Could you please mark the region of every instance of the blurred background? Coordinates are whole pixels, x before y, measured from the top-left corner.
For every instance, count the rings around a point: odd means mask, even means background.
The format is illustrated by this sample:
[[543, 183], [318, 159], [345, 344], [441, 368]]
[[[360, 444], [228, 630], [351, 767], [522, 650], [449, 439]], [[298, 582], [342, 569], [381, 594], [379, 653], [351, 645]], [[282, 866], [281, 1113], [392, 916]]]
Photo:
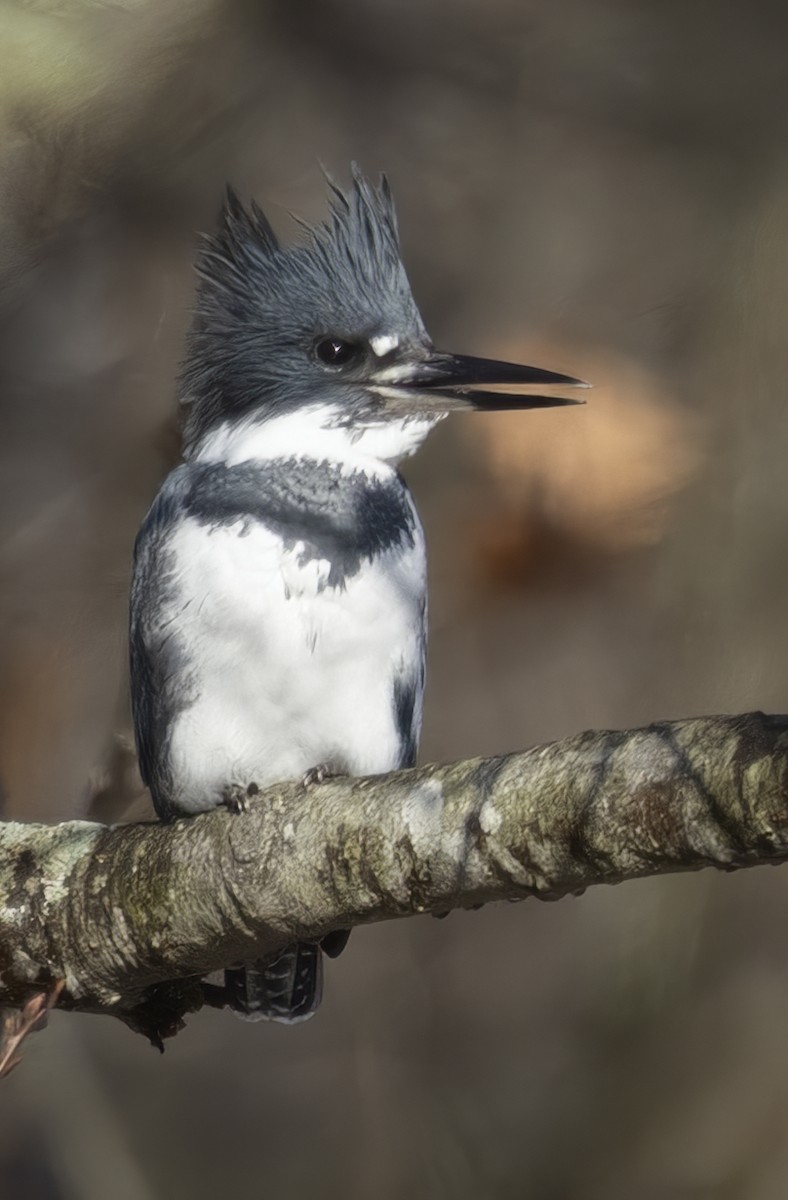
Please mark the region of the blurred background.
[[[85, 814], [112, 821], [148, 814], [127, 741], [126, 610], [132, 538], [160, 480], [179, 453], [173, 383], [192, 298], [195, 233], [212, 226], [226, 180], [259, 200], [287, 236], [290, 211], [318, 219], [326, 198], [318, 160], [346, 180], [350, 159], [392, 177], [410, 275], [430, 333], [446, 349], [532, 362], [594, 381], [586, 409], [452, 419], [407, 469], [427, 528], [431, 568], [431, 650], [423, 760], [509, 751], [592, 727], [625, 727], [688, 714], [786, 708], [788, 446], [788, 8], [768, 0], [300, 0], [0, 0], [0, 778], [5, 818], [54, 821]], [[248, 1026], [214, 1010], [196, 1015], [162, 1058], [114, 1021], [55, 1014], [46, 1033], [27, 1041], [23, 1064], [0, 1088], [0, 1197], [23, 1200], [243, 1196], [510, 1200], [783, 1200], [788, 1193], [788, 899], [783, 871], [646, 880], [552, 905], [532, 903], [361, 929], [329, 972], [325, 1004], [306, 1027]]]

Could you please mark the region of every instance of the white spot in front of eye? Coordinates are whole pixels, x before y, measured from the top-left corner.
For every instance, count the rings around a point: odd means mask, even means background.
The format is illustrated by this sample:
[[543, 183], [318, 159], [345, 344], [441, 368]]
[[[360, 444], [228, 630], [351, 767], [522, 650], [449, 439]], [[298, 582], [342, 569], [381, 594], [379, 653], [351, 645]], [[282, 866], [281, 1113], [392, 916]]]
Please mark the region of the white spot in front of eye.
[[399, 338], [395, 335], [381, 335], [370, 338], [370, 346], [376, 356], [383, 357], [398, 347], [399, 343]]

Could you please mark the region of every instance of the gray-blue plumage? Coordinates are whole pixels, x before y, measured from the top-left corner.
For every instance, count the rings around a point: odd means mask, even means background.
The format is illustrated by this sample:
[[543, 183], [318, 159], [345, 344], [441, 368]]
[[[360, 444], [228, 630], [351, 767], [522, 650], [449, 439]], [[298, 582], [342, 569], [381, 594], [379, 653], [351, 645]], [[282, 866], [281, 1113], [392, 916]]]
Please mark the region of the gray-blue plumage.
[[[248, 213], [229, 189], [220, 229], [207, 240], [196, 265], [201, 281], [195, 320], [187, 341], [187, 353], [181, 376], [181, 399], [186, 409], [184, 437], [187, 451], [219, 423], [258, 411], [262, 403], [270, 416], [294, 411], [325, 397], [326, 374], [320, 361], [304, 353], [321, 334], [354, 340], [381, 332], [400, 334], [416, 344], [429, 342], [400, 257], [394, 205], [385, 178], [377, 189], [355, 172], [353, 189], [347, 194], [331, 184], [330, 221], [309, 230], [305, 243], [282, 247], [256, 204]], [[379, 400], [364, 388], [364, 371], [351, 369], [343, 376], [343, 390], [352, 390], [353, 408], [344, 412], [349, 422], [380, 412]]]
[[[438, 421], [452, 409], [542, 407], [569, 401], [478, 390], [486, 384], [578, 382], [537, 369], [438, 353], [425, 332], [400, 259], [395, 214], [387, 182], [374, 188], [356, 171], [349, 193], [332, 186], [329, 222], [308, 231], [305, 243], [283, 249], [257, 206], [247, 212], [229, 191], [219, 231], [207, 239], [197, 265], [201, 281], [181, 379], [185, 462], [167, 477], [137, 537], [131, 601], [131, 676], [133, 711], [141, 770], [160, 816], [170, 820], [226, 803], [233, 807], [248, 788], [309, 775], [318, 767], [355, 775], [382, 772], [415, 763], [421, 723], [426, 643], [426, 565], [422, 527], [397, 463], [416, 449]], [[247, 1016], [294, 1022], [310, 1016], [319, 1003], [322, 985], [321, 950], [313, 944], [291, 946], [275, 963], [260, 962], [227, 973], [228, 997]], [[345, 939], [341, 932], [322, 943], [326, 953], [338, 953]]]

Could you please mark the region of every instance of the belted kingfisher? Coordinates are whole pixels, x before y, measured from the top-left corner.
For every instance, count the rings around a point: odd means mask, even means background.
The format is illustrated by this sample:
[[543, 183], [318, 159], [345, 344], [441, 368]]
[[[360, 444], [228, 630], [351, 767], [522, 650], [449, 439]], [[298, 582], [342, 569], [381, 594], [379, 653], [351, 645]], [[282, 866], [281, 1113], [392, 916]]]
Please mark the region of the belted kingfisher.
[[[401, 261], [394, 205], [385, 176], [376, 187], [355, 170], [347, 193], [330, 182], [330, 218], [307, 232], [305, 243], [283, 248], [256, 203], [247, 211], [229, 188], [218, 232], [206, 240], [198, 261], [199, 289], [179, 388], [184, 412], [184, 461], [165, 480], [136, 538], [130, 626], [132, 702], [140, 768], [160, 818], [170, 820], [222, 805], [240, 809], [257, 788], [302, 777], [306, 783], [327, 773], [367, 775], [414, 765], [421, 726], [425, 667], [427, 595], [424, 535], [411, 495], [397, 467], [450, 411], [546, 408], [576, 402], [561, 397], [492, 392], [492, 385], [584, 385], [570, 377], [537, 368], [438, 352], [426, 332]], [[250, 1018], [295, 1022], [311, 1017], [322, 997], [322, 947], [300, 942], [277, 957], [226, 972], [231, 1008]], [[324, 951], [337, 954], [348, 936], [340, 933], [323, 940]]]

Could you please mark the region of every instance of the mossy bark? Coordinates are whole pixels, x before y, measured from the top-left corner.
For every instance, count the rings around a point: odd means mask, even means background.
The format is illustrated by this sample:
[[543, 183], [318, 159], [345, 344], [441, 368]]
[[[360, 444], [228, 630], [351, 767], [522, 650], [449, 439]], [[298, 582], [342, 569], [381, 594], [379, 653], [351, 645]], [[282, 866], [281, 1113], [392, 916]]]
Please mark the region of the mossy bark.
[[65, 980], [60, 1006], [113, 1013], [157, 1040], [175, 1029], [184, 1013], [205, 1001], [199, 977], [219, 968], [277, 950], [295, 939], [317, 938], [333, 930], [386, 919], [533, 896], [550, 900], [601, 883], [710, 866], [728, 869], [788, 859], [788, 718], [752, 714], [671, 722], [626, 732], [591, 732], [517, 754], [417, 769], [368, 779], [333, 779], [311, 787], [287, 783], [260, 794], [243, 814], [220, 810], [168, 825], [144, 824], [111, 827], [76, 821], [55, 826], [0, 824], [0, 1005], [20, 1005], [29, 994]]

